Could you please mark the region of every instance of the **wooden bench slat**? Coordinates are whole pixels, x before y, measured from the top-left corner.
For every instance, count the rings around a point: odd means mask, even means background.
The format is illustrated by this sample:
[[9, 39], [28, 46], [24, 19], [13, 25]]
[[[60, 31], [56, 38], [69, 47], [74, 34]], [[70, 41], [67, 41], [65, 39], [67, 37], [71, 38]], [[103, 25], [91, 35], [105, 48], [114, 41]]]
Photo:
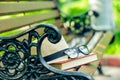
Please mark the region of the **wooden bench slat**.
[[67, 35], [64, 35], [65, 40], [67, 43], [70, 42], [74, 37], [75, 39], [75, 35], [71, 34]]
[[33, 1], [29, 2], [22, 2], [10, 3], [6, 3], [0, 4], [0, 14], [6, 14], [15, 13], [22, 12], [31, 11], [45, 9], [49, 9], [57, 7], [56, 6], [53, 1], [40, 1], [34, 2], [36, 1]]
[[13, 29], [19, 28], [19, 27], [28, 25], [34, 23], [49, 19], [58, 17], [59, 15], [57, 11], [55, 10], [53, 11], [48, 12], [41, 14], [37, 14], [33, 15], [25, 16], [14, 18], [7, 19], [3, 20], [0, 20], [0, 32], [1, 32]]
[[61, 20], [59, 19], [58, 19], [52, 23], [54, 25], [58, 27], [58, 28], [62, 28], [60, 27], [64, 28]]
[[[20, 29], [15, 30], [9, 34], [8, 32], [7, 37], [9, 35], [10, 36], [16, 35], [22, 33], [24, 31], [30, 28], [30, 26], [24, 26], [25, 27], [19, 28]], [[60, 26], [60, 23], [62, 25], [61, 21], [60, 20], [56, 20], [55, 22], [51, 23], [52, 24], [56, 26], [59, 25]], [[43, 33], [43, 30], [42, 29], [38, 29], [37, 32], [39, 32], [39, 34]], [[20, 37], [19, 40], [22, 41], [23, 39], [27, 38], [26, 36], [25, 37]], [[38, 24], [31, 25], [32, 28], [34, 26]], [[39, 23], [38, 23], [39, 24]], [[59, 24], [58, 23], [59, 23]], [[62, 33], [63, 34], [63, 33]], [[1, 36], [2, 36], [2, 35]]]
[[[113, 36], [113, 32], [109, 31], [107, 31], [103, 36], [103, 37], [97, 45], [97, 46], [94, 51], [96, 53], [97, 53], [98, 57], [98, 59], [101, 59], [103, 55], [103, 53], [106, 48], [109, 44], [109, 43], [111, 40]], [[98, 51], [102, 52], [101, 53], [101, 54], [96, 52], [95, 51], [95, 50]]]
[[74, 38], [73, 38], [68, 42], [70, 47], [72, 48], [77, 46], [86, 45], [87, 45], [87, 44], [91, 39], [93, 37], [92, 33], [88, 33], [90, 34], [87, 34], [83, 36], [74, 36]]
[[103, 33], [104, 32], [96, 32], [91, 39], [87, 45], [88, 48], [91, 52], [92, 50], [100, 39], [102, 37]]
[[[96, 70], [101, 58], [102, 58], [104, 52], [106, 47], [109, 45], [109, 41], [110, 43], [112, 36], [113, 38], [113, 33], [111, 31], [107, 31], [106, 34], [105, 32], [103, 36], [96, 46], [93, 51], [93, 53], [96, 53], [98, 57], [98, 60], [90, 63], [89, 65], [85, 65], [81, 66], [82, 67], [78, 70], [86, 73], [87, 73], [91, 75], [93, 75]], [[105, 47], [98, 46], [101, 45]]]

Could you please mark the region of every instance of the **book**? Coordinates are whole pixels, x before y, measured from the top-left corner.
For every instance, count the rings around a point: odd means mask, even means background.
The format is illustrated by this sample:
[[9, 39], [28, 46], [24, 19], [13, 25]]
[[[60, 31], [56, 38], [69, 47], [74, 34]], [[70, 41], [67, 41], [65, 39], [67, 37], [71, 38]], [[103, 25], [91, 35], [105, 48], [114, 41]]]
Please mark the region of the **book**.
[[[54, 44], [50, 42], [49, 42], [47, 38], [43, 41], [41, 49], [42, 55], [45, 59], [45, 57], [48, 58], [53, 55], [57, 52], [58, 52], [65, 49], [69, 48], [69, 47], [66, 42], [63, 36], [60, 41], [58, 43]], [[64, 54], [61, 56], [55, 55], [55, 56], [47, 61], [48, 60], [46, 60], [48, 64], [57, 62], [67, 60], [68, 58], [68, 56]], [[57, 58], [56, 59], [56, 57], [57, 57]], [[54, 58], [54, 59], [53, 60], [53, 58]]]
[[[63, 39], [63, 35], [61, 39], [58, 43], [54, 44], [52, 43], [47, 39], [49, 38], [45, 38], [42, 43], [41, 50], [42, 57], [46, 59], [46, 61], [48, 64], [61, 61], [66, 60], [68, 60], [68, 56], [65, 54], [61, 52], [62, 54], [62, 56], [59, 52], [58, 54], [56, 53], [64, 50], [69, 48], [64, 38]], [[37, 52], [37, 51], [36, 47], [32, 47], [31, 50], [32, 55], [38, 55], [36, 54]], [[35, 43], [38, 41], [34, 40], [34, 44]]]
[[95, 53], [91, 53], [88, 55], [84, 55], [77, 58], [71, 58], [67, 60], [57, 62], [50, 64], [52, 66], [58, 69], [63, 70], [68, 70], [81, 65], [88, 64], [89, 63], [97, 60], [97, 55]]
[[[68, 70], [68, 69], [76, 67], [82, 65], [87, 64], [91, 62], [95, 61], [99, 58], [97, 58], [97, 54], [96, 54], [92, 52], [91, 51], [93, 49], [94, 49], [95, 46], [99, 40], [101, 38], [102, 34], [101, 32], [96, 32], [91, 39], [86, 45], [86, 47], [81, 45], [76, 48], [73, 48], [77, 50], [78, 53], [79, 49], [82, 49], [80, 50], [84, 52], [82, 53], [79, 53], [79, 54], [77, 58], [73, 58], [72, 60], [72, 56], [73, 57], [77, 56], [74, 54], [70, 55], [72, 54], [68, 54], [71, 59], [69, 59], [57, 62], [57, 61], [52, 64], [51, 65], [56, 68], [63, 70]], [[89, 53], [89, 55], [82, 54], [84, 53]], [[72, 51], [69, 52], [76, 53], [76, 51], [72, 52]], [[90, 53], [89, 52], [90, 52], [92, 53]]]

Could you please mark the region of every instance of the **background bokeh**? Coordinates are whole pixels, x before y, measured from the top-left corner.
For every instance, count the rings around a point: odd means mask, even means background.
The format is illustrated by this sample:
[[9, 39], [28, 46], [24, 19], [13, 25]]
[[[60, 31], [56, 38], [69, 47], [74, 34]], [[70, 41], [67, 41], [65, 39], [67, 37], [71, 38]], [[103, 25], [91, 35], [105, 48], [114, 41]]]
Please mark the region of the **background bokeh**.
[[[63, 16], [69, 15], [70, 16], [78, 15], [83, 12], [84, 12], [89, 9], [89, 5], [88, 0], [58, 0], [59, 7], [61, 11]], [[113, 15], [115, 23], [115, 25], [116, 29], [114, 33], [115, 33], [115, 39], [113, 43], [108, 46], [105, 52], [105, 54], [110, 55], [120, 55], [119, 52], [120, 54], [120, 1], [118, 0], [112, 0], [113, 7], [113, 11], [114, 15]]]

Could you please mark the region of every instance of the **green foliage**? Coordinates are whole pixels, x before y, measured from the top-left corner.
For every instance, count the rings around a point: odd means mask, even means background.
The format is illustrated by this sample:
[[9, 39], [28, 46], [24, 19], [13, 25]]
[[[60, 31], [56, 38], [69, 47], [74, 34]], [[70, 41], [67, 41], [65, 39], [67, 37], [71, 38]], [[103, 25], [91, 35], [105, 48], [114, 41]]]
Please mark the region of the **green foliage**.
[[[62, 0], [59, 1], [61, 3], [59, 3], [60, 4], [60, 10], [65, 14], [69, 15], [69, 16], [74, 16], [74, 15], [77, 15], [80, 14], [82, 12], [86, 11], [88, 8], [89, 5], [88, 5], [88, 1], [87, 0], [65, 0], [62, 2]], [[63, 3], [64, 2], [64, 3]], [[63, 4], [63, 5], [62, 5]]]
[[111, 54], [114, 55], [112, 54], [116, 55], [120, 55], [120, 31], [119, 31], [115, 33], [115, 39], [113, 43], [108, 46], [105, 52], [106, 54], [111, 55]]
[[119, 26], [120, 24], [120, 18], [119, 20], [120, 16], [120, 1], [118, 0], [113, 0], [113, 5], [114, 17], [116, 25], [117, 26]]
[[0, 51], [0, 56], [2, 56], [5, 52], [6, 51]]

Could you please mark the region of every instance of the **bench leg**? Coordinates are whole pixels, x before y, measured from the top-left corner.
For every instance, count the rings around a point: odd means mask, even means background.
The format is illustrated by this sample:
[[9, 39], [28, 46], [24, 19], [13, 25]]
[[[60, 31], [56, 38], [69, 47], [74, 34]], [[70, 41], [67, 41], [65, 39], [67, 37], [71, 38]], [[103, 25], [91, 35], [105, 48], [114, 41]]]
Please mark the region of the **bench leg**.
[[100, 62], [97, 68], [98, 72], [100, 75], [104, 75], [102, 68], [102, 66]]

